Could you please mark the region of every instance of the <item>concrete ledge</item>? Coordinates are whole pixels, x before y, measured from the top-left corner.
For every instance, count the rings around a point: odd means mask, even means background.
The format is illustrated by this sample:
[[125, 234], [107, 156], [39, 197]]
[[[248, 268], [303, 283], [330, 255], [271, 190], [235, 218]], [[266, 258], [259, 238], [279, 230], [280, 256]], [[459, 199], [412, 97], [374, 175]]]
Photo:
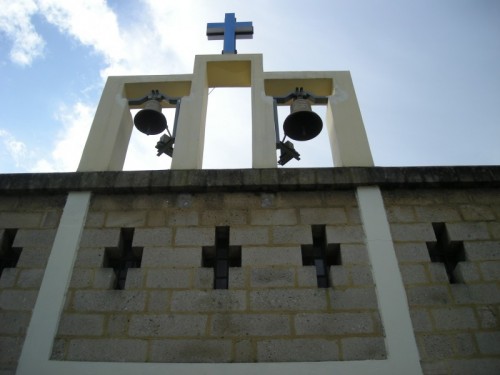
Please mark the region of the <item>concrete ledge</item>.
[[219, 170], [185, 170], [94, 172], [8, 174], [0, 174], [0, 194], [41, 193], [58, 193], [72, 191], [90, 191], [98, 193], [165, 192], [249, 191], [330, 190], [350, 189], [361, 186], [379, 185], [382, 189], [405, 188], [469, 188], [473, 187], [490, 188], [500, 186], [500, 166], [444, 166], [440, 167], [359, 167], [280, 169], [241, 169]]

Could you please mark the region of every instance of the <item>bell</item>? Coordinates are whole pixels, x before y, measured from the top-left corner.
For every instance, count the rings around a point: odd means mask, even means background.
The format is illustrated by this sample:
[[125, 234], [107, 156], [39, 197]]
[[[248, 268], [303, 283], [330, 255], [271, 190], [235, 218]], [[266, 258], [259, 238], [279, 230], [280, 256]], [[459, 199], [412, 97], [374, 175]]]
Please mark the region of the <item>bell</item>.
[[319, 115], [312, 111], [311, 106], [308, 100], [302, 98], [298, 98], [292, 102], [290, 109], [291, 114], [286, 118], [283, 125], [284, 133], [291, 139], [299, 141], [306, 141], [314, 138], [321, 132], [323, 124]]
[[153, 135], [161, 133], [167, 128], [167, 122], [165, 116], [161, 112], [162, 108], [160, 102], [157, 100], [148, 100], [145, 104], [143, 109], [136, 114], [134, 118], [134, 123], [137, 129], [143, 133], [149, 135]]

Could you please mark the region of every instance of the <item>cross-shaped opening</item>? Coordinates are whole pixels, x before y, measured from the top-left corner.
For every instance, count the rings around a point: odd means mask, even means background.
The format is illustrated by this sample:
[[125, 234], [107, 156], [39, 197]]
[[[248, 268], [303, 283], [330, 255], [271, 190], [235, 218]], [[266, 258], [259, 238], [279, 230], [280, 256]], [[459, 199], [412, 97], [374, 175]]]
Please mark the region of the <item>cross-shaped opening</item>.
[[105, 251], [104, 267], [113, 268], [116, 277], [114, 287], [115, 290], [123, 290], [125, 286], [127, 274], [129, 268], [139, 268], [141, 264], [143, 248], [141, 247], [132, 247], [134, 228], [122, 228], [120, 232], [120, 237], [118, 247], [106, 248]]
[[222, 227], [216, 227], [215, 238], [215, 246], [204, 246], [202, 249], [202, 263], [203, 267], [210, 267], [214, 269], [214, 289], [228, 289], [229, 283], [229, 267], [241, 267], [241, 246], [229, 246], [229, 226], [224, 226]]
[[312, 229], [313, 245], [301, 245], [302, 253], [302, 261], [304, 266], [314, 265], [316, 269], [317, 279], [317, 284], [319, 288], [326, 288], [330, 286], [329, 275], [329, 266], [341, 264], [340, 248], [340, 244], [335, 243], [333, 244], [328, 244], [327, 242], [325, 225], [312, 225]]
[[15, 268], [19, 259], [21, 252], [22, 248], [17, 248], [12, 246], [17, 233], [17, 229], [5, 229], [3, 236], [0, 240], [0, 278], [5, 268]]
[[457, 283], [459, 282], [454, 275], [454, 271], [458, 262], [465, 260], [464, 246], [462, 241], [451, 241], [447, 232], [445, 224], [440, 222], [441, 223], [432, 223], [433, 228], [437, 241], [435, 242], [428, 242], [427, 246], [429, 253], [432, 262], [440, 262], [444, 264], [448, 278], [450, 283]]

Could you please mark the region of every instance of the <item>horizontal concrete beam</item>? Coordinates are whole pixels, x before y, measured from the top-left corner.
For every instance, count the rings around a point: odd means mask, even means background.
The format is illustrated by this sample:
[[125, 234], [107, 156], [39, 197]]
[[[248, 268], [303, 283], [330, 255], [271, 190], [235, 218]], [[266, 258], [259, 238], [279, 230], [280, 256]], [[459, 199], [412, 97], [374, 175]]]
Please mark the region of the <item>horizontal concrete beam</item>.
[[325, 168], [283, 169], [253, 169], [132, 171], [12, 174], [0, 174], [0, 194], [55, 193], [72, 191], [113, 192], [117, 193], [140, 192], [160, 192], [251, 191], [333, 190], [350, 189], [362, 186], [378, 185], [382, 189], [407, 188], [440, 188], [444, 187], [457, 188], [469, 188], [474, 187], [483, 188], [500, 187], [500, 166], [461, 166], [457, 167], [347, 167]]

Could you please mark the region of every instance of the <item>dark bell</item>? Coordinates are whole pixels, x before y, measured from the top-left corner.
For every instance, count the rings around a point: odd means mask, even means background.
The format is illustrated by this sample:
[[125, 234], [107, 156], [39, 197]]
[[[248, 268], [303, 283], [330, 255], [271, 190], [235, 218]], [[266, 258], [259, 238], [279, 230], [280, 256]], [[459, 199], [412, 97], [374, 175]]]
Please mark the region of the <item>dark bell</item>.
[[319, 115], [312, 111], [311, 106], [308, 100], [299, 98], [292, 102], [290, 111], [292, 112], [285, 120], [283, 125], [284, 133], [291, 139], [299, 141], [306, 141], [315, 138], [321, 131], [323, 126], [322, 121]]
[[159, 101], [155, 100], [150, 100], [145, 103], [144, 108], [137, 113], [134, 118], [134, 123], [137, 129], [143, 133], [150, 135], [154, 135], [162, 133], [167, 127], [167, 122], [165, 116], [161, 112], [161, 105]]

